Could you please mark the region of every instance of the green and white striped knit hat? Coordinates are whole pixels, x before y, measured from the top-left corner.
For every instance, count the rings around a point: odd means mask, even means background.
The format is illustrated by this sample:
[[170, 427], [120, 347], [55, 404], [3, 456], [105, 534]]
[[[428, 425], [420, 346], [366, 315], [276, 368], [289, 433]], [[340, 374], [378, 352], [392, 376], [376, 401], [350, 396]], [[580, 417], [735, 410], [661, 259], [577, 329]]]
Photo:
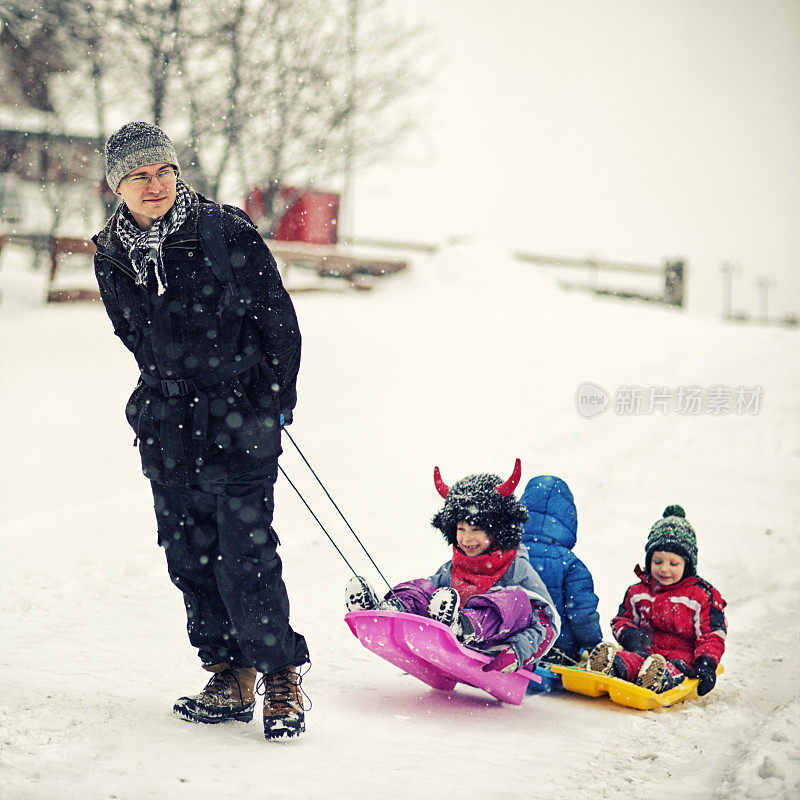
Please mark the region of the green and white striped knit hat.
[[158, 126], [142, 121], [126, 123], [108, 138], [105, 147], [106, 175], [109, 186], [116, 193], [123, 177], [133, 170], [152, 164], [172, 164], [180, 174], [180, 169], [176, 152], [170, 139]]
[[652, 555], [655, 551], [671, 552], [681, 556], [686, 560], [684, 575], [696, 575], [698, 552], [695, 531], [685, 517], [685, 510], [679, 505], [670, 505], [664, 511], [662, 517], [651, 527], [645, 547], [645, 569], [649, 574]]

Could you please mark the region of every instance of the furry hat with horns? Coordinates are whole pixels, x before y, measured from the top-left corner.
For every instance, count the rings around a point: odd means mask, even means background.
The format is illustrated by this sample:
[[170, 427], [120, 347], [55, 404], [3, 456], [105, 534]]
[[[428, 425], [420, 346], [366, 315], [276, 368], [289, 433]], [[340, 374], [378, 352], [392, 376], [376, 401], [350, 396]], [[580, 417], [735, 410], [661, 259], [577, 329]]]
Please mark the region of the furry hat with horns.
[[444, 507], [432, 518], [432, 525], [440, 531], [448, 543], [455, 546], [457, 542], [456, 530], [458, 523], [462, 521], [486, 531], [492, 539], [492, 550], [516, 549], [521, 539], [521, 524], [527, 520], [527, 512], [513, 493], [521, 477], [521, 459], [516, 459], [515, 466], [510, 478], [504, 482], [499, 476], [491, 474], [477, 474], [468, 476], [456, 482], [451, 488], [443, 482], [438, 466], [434, 470], [434, 482], [439, 493], [445, 500]]

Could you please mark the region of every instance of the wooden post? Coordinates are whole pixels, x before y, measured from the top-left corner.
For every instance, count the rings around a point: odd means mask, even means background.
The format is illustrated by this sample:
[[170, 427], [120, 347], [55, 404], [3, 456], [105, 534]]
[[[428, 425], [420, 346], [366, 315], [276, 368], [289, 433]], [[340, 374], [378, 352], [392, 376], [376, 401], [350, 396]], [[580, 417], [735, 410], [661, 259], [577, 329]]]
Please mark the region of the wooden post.
[[665, 279], [665, 286], [664, 295], [666, 303], [674, 306], [683, 307], [685, 300], [685, 263], [682, 261], [667, 261], [664, 269]]

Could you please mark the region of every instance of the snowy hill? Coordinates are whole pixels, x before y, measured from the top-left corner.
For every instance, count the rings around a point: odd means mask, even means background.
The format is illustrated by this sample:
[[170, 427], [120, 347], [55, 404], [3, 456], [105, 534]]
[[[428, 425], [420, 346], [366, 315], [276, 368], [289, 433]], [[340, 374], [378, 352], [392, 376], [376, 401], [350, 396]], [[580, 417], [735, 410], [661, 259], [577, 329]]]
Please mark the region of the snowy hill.
[[[194, 727], [171, 716], [174, 698], [201, 688], [205, 678], [185, 637], [182, 601], [168, 580], [156, 539], [149, 491], [122, 411], [137, 372], [99, 305], [42, 306], [43, 281], [8, 252], [0, 263], [0, 421], [2, 499], [0, 593], [3, 619], [0, 790], [3, 800], [193, 798], [562, 798], [788, 798], [800, 796], [800, 742], [796, 685], [800, 638], [796, 609], [800, 600], [800, 429], [797, 331], [734, 327], [680, 311], [567, 293], [496, 248], [472, 245], [416, 259], [408, 274], [385, 280], [375, 291], [296, 294], [305, 348], [292, 434], [390, 581], [431, 574], [449, 555], [429, 521], [440, 502], [430, 478], [436, 463], [449, 483], [475, 470], [509, 474], [516, 455], [523, 460], [523, 480], [548, 472], [569, 482], [580, 512], [577, 551], [594, 573], [604, 632], [633, 576], [648, 530], [668, 503], [681, 503], [699, 536], [699, 571], [727, 597], [729, 628], [726, 672], [708, 697], [658, 712], [636, 712], [578, 696], [531, 696], [519, 707], [502, 705], [468, 687], [446, 694], [429, 689], [363, 649], [344, 625], [343, 589], [350, 572], [285, 481], [278, 481], [276, 520], [295, 627], [307, 636], [314, 664], [304, 683], [313, 702], [305, 739], [280, 745], [264, 743], [260, 723]], [[380, 580], [287, 441], [282, 463], [356, 568], [381, 588]], [[751, 405], [689, 414], [663, 405], [646, 414], [650, 396], [673, 397], [692, 386], [705, 398], [745, 394]], [[578, 413], [576, 393], [587, 382], [603, 388], [611, 401], [608, 410], [590, 418]], [[640, 387], [641, 412], [629, 413], [627, 387]]]

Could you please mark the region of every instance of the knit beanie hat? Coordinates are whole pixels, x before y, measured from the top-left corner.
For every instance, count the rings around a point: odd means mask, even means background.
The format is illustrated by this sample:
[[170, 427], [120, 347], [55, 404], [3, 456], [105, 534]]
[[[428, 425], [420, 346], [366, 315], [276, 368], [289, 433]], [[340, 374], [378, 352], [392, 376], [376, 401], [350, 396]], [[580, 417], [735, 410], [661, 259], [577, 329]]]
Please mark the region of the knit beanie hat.
[[126, 123], [108, 138], [105, 148], [106, 175], [109, 186], [116, 193], [123, 177], [133, 170], [147, 165], [164, 163], [173, 165], [179, 173], [180, 171], [177, 155], [173, 145], [168, 137], [158, 126], [142, 121]]
[[652, 527], [649, 533], [645, 549], [646, 558], [645, 565], [646, 572], [650, 573], [652, 554], [657, 551], [671, 552], [683, 557], [686, 561], [684, 576], [696, 574], [698, 551], [695, 531], [685, 517], [685, 510], [679, 505], [670, 505], [664, 511], [662, 517]]
[[512, 492], [519, 482], [521, 474], [521, 464], [518, 458], [512, 476], [505, 482], [495, 474], [476, 474], [465, 477], [449, 487], [442, 481], [438, 466], [434, 471], [434, 481], [437, 489], [445, 500], [444, 507], [432, 518], [432, 525], [441, 532], [449, 544], [457, 545], [457, 526], [459, 522], [464, 522], [486, 531], [493, 541], [490, 550], [502, 550], [515, 549], [520, 542], [523, 522], [527, 521], [528, 513]]

